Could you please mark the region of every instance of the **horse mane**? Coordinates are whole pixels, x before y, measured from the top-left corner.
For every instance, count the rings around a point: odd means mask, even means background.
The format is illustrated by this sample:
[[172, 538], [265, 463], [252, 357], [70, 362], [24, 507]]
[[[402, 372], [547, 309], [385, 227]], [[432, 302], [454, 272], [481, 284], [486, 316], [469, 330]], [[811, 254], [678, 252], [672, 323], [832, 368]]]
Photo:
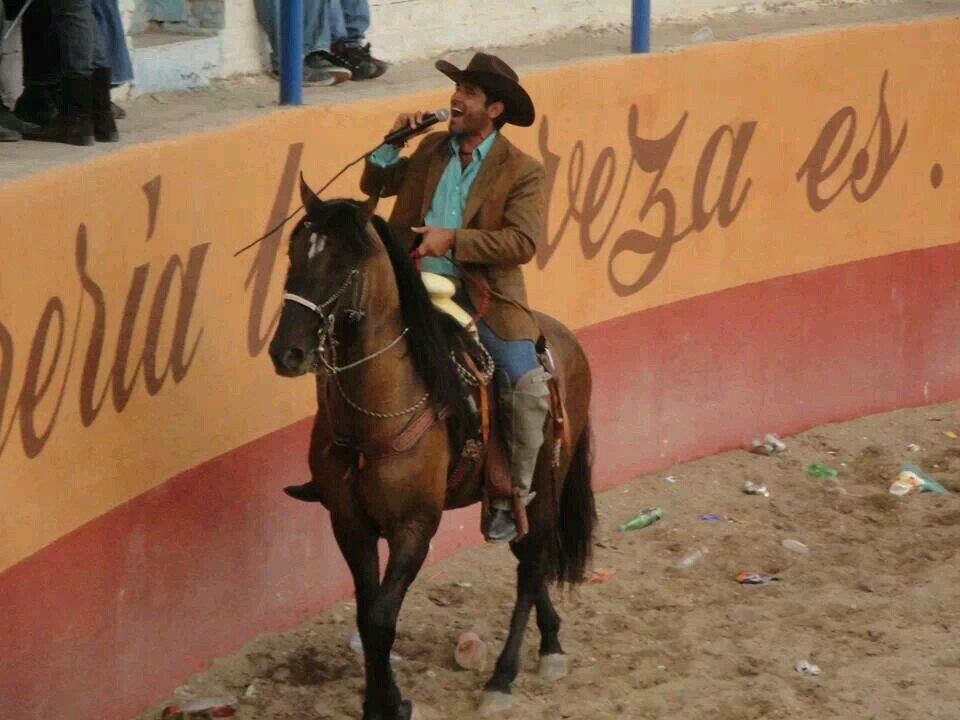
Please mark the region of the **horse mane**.
[[[373, 215], [371, 222], [379, 237], [392, 265], [398, 291], [402, 319], [407, 331], [407, 339], [412, 365], [430, 394], [431, 404], [438, 407], [446, 407], [450, 413], [447, 420], [453, 454], [458, 453], [465, 440], [471, 412], [468, 402], [468, 390], [464, 388], [451, 357], [451, 352], [473, 347], [474, 342], [467, 332], [451, 317], [435, 308], [417, 269], [394, 231], [382, 217]], [[334, 200], [324, 202], [325, 207], [335, 203], [351, 208], [351, 223], [331, 222], [331, 228], [351, 236], [342, 238], [362, 256], [369, 257], [377, 251], [377, 241], [367, 232], [360, 204], [353, 200]]]

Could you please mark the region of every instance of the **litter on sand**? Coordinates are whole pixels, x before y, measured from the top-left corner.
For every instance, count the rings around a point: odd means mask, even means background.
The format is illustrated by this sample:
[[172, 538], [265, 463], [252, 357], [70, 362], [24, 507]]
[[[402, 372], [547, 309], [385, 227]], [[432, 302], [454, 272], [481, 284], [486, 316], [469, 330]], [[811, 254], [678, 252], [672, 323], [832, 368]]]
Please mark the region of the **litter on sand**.
[[800, 660], [795, 665], [795, 671], [811, 676], [818, 676], [821, 672], [821, 667], [806, 660]]
[[593, 584], [603, 583], [607, 581], [616, 574], [616, 570], [598, 568], [587, 572], [584, 577], [584, 581], [588, 583], [595, 583]]
[[768, 584], [768, 583], [782, 580], [781, 576], [772, 575], [764, 573], [748, 572], [742, 572], [735, 577], [740, 584], [757, 585]]
[[889, 489], [890, 494], [901, 496], [917, 493], [929, 492], [940, 495], [949, 495], [949, 491], [941, 484], [927, 475], [916, 465], [907, 464], [902, 466], [898, 478]]
[[619, 531], [624, 532], [645, 528], [662, 519], [664, 515], [663, 509], [659, 507], [652, 507], [644, 510], [629, 520], [623, 523], [618, 527]]
[[838, 477], [838, 472], [834, 468], [818, 463], [810, 464], [807, 469], [807, 473], [815, 477]]
[[228, 717], [235, 715], [238, 698], [231, 696], [223, 697], [202, 697], [190, 699], [182, 703], [164, 708], [161, 716], [163, 720], [186, 720]]
[[746, 481], [743, 487], [743, 491], [747, 494], [752, 495], [760, 495], [768, 498], [771, 494], [765, 484], [758, 484], [751, 481]]
[[781, 544], [785, 549], [801, 554], [805, 554], [809, 552], [809, 548], [803, 543], [794, 539], [784, 539]]
[[768, 433], [762, 440], [753, 440], [750, 448], [750, 452], [757, 454], [768, 456], [781, 453], [786, 451], [786, 445], [780, 440], [778, 436], [772, 433]]

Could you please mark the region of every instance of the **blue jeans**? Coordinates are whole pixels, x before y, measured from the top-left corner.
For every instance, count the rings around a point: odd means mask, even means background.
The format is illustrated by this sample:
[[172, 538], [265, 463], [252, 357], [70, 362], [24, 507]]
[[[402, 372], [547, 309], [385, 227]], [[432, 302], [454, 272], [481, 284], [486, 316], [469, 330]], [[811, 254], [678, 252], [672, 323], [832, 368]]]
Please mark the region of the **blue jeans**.
[[[361, 44], [370, 25], [370, 9], [368, 0], [303, 0], [304, 20], [304, 37], [303, 56], [322, 50], [329, 50], [333, 41], [343, 38], [349, 43]], [[280, 43], [280, 4], [283, 0], [255, 0], [255, 6], [259, 22], [267, 35], [270, 45], [270, 61], [274, 70], [279, 69]]]
[[93, 0], [93, 10], [101, 35], [104, 46], [104, 52], [107, 64], [111, 67], [111, 78], [114, 85], [126, 83], [133, 79], [133, 68], [127, 45], [117, 0]]
[[[509, 377], [511, 385], [516, 386], [517, 382], [528, 372], [540, 367], [539, 360], [537, 356], [535, 343], [530, 340], [505, 340], [495, 333], [481, 318], [477, 323], [477, 328], [481, 343], [490, 353], [493, 358], [496, 368], [504, 370]], [[454, 296], [454, 301], [473, 315], [476, 311], [465, 291], [460, 288]]]

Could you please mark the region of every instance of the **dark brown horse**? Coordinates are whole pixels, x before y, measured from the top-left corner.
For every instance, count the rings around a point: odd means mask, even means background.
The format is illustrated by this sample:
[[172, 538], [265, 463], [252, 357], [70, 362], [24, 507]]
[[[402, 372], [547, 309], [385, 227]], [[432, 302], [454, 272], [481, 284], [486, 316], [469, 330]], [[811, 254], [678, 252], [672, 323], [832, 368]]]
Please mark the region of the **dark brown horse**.
[[[460, 454], [466, 429], [476, 419], [450, 349], [469, 341], [458, 326], [432, 306], [418, 272], [384, 220], [352, 200], [321, 201], [301, 182], [306, 214], [291, 233], [284, 308], [269, 351], [278, 374], [293, 377], [317, 370], [318, 411], [312, 434], [309, 459], [312, 481], [298, 491], [310, 493], [329, 510], [336, 539], [355, 579], [357, 622], [365, 653], [366, 684], [363, 720], [405, 720], [412, 716], [412, 703], [402, 699], [389, 664], [398, 615], [406, 592], [420, 570], [445, 508], [463, 507], [481, 500], [481, 479], [467, 476], [456, 488], [448, 487], [450, 473]], [[555, 680], [567, 674], [567, 661], [558, 639], [560, 620], [548, 593], [548, 583], [580, 583], [590, 554], [595, 517], [588, 418], [590, 375], [587, 360], [574, 335], [557, 321], [537, 315], [555, 361], [565, 408], [570, 447], [561, 447], [559, 466], [554, 468], [552, 438], [548, 437], [540, 454], [534, 485], [535, 497], [529, 506], [530, 534], [510, 546], [518, 559], [518, 595], [508, 638], [484, 693], [481, 709], [495, 711], [509, 705], [511, 685], [518, 673], [522, 636], [534, 606], [541, 635], [540, 674]], [[411, 420], [429, 408], [446, 410], [408, 449], [387, 454], [368, 453], [362, 464], [350, 449], [398, 437]], [[381, 581], [378, 552], [378, 537], [387, 540], [390, 555]]]

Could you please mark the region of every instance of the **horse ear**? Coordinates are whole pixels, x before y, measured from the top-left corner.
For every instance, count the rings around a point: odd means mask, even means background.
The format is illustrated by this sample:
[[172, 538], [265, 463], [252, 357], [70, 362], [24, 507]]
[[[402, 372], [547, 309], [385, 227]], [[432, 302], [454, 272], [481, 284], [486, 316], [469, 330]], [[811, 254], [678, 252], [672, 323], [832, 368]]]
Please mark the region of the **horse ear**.
[[300, 173], [300, 191], [302, 204], [308, 211], [314, 203], [315, 198], [319, 199], [308, 185], [304, 178], [302, 170]]

